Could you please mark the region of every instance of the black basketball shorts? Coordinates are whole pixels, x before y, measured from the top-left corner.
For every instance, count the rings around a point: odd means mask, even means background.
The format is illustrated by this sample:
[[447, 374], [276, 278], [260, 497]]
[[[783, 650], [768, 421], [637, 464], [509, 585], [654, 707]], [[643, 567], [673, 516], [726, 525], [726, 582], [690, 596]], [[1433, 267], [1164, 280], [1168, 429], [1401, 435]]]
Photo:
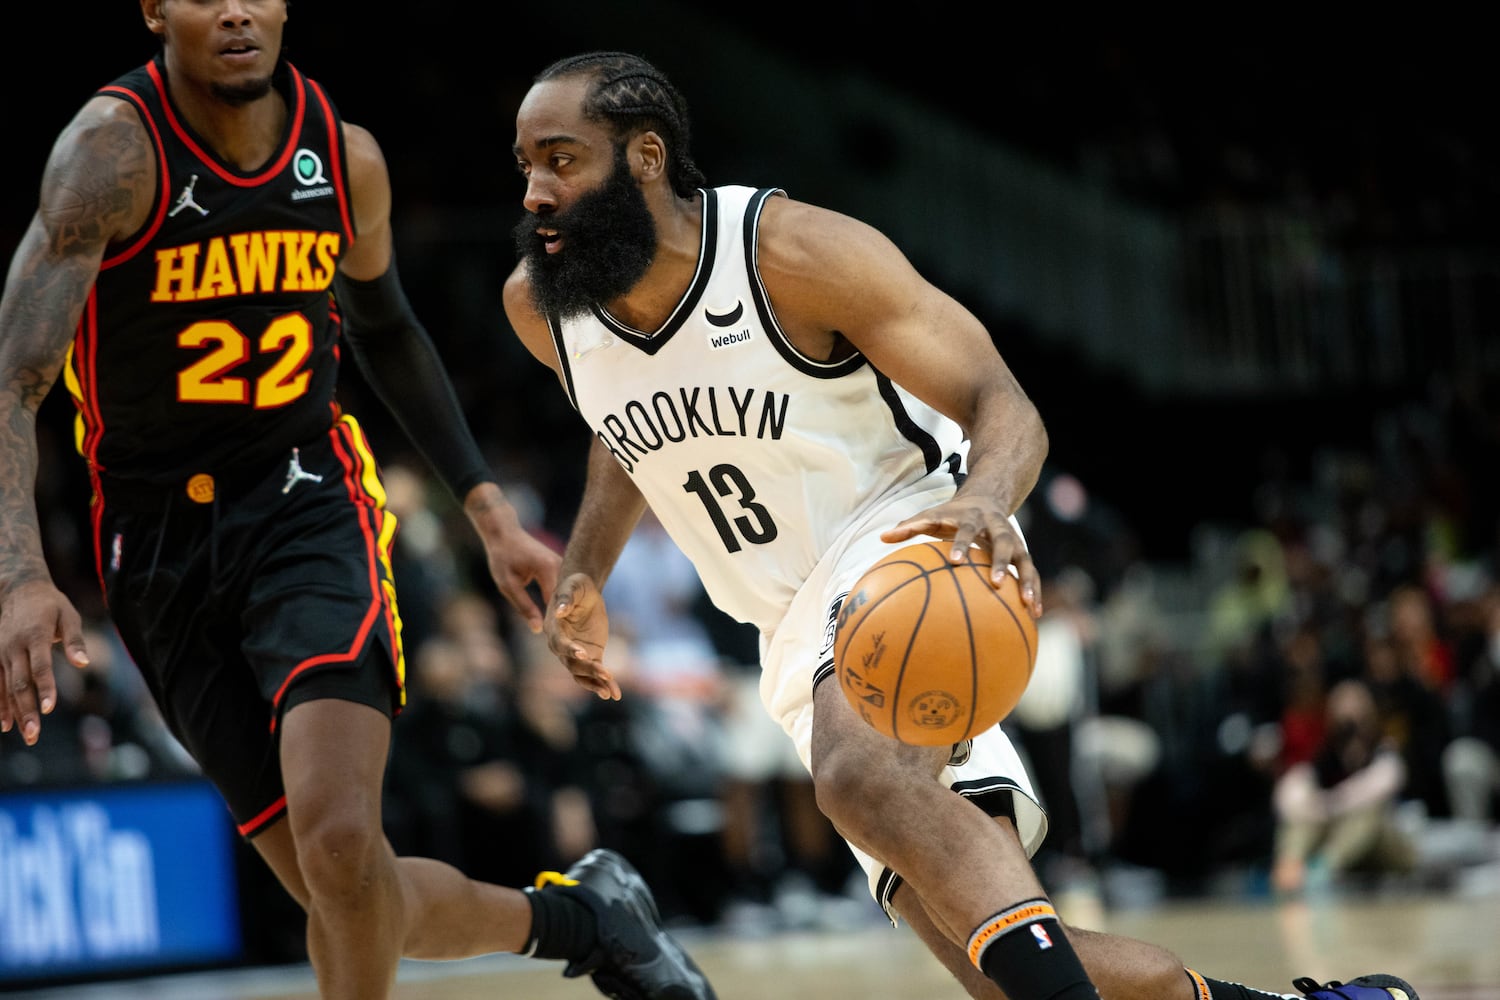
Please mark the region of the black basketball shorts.
[[327, 434], [287, 452], [284, 459], [239, 481], [201, 476], [171, 487], [144, 487], [101, 477], [95, 499], [99, 573], [110, 614], [172, 732], [224, 797], [241, 834], [251, 838], [285, 813], [286, 804], [278, 753], [278, 725], [287, 710], [305, 700], [337, 698], [370, 705], [394, 718], [404, 703], [404, 661], [390, 556], [396, 529], [369, 445], [355, 420], [345, 414]]

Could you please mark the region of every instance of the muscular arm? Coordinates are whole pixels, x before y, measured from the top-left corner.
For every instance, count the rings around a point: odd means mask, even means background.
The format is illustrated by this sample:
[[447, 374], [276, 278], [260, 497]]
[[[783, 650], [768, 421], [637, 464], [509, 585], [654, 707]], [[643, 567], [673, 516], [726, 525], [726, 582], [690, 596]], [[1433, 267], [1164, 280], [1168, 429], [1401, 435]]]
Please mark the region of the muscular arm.
[[925, 280], [886, 237], [858, 220], [794, 201], [775, 197], [767, 203], [761, 234], [760, 266], [778, 316], [801, 348], [816, 356], [827, 356], [837, 331], [866, 356], [874, 367], [962, 426], [971, 438], [970, 473], [962, 492], [993, 495], [1008, 515], [1014, 513], [1037, 482], [1047, 450], [1047, 438], [1038, 412], [1013, 375], [981, 322], [957, 301]]
[[40, 714], [51, 710], [56, 695], [51, 670], [51, 645], [60, 641], [75, 664], [86, 662], [77, 612], [54, 587], [44, 561], [34, 497], [37, 462], [35, 415], [60, 372], [107, 245], [137, 230], [150, 210], [156, 171], [148, 140], [133, 111], [121, 101], [96, 98], [84, 107], [56, 141], [45, 170], [37, 210], [13, 255], [0, 308], [0, 526], [0, 669], [6, 684], [0, 695], [0, 731], [19, 721], [27, 743], [36, 741]]
[[936, 510], [936, 516], [912, 519], [886, 537], [892, 541], [924, 533], [952, 539], [958, 560], [972, 540], [994, 549], [997, 573], [1010, 561], [1023, 569], [1023, 592], [1031, 565], [1003, 519], [1016, 512], [1037, 482], [1049, 445], [1042, 419], [998, 351], [988, 331], [970, 311], [922, 277], [899, 250], [877, 230], [846, 216], [783, 198], [768, 200], [761, 227], [759, 258], [761, 271], [778, 317], [798, 347], [813, 357], [828, 357], [843, 337], [863, 354], [875, 368], [963, 427], [970, 440], [969, 475], [953, 501]]
[[558, 555], [524, 530], [517, 513], [496, 482], [473, 437], [436, 348], [411, 309], [396, 274], [390, 216], [391, 192], [386, 163], [378, 145], [368, 130], [346, 123], [345, 130], [357, 239], [343, 259], [334, 289], [349, 320], [345, 334], [354, 356], [373, 389], [446, 486], [463, 505], [466, 514], [485, 546], [489, 568], [500, 590], [535, 632], [542, 628], [542, 615], [525, 588], [534, 581], [548, 601], [556, 584]]

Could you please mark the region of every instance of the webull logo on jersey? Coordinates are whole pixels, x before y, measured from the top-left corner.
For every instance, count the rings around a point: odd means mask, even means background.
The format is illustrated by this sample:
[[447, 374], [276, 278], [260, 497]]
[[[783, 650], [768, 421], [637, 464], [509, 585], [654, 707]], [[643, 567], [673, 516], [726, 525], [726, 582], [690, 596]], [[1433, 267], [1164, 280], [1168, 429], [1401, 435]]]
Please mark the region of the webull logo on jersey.
[[649, 399], [628, 401], [620, 411], [607, 414], [601, 419], [597, 437], [629, 473], [639, 460], [670, 445], [699, 437], [752, 437], [779, 441], [785, 429], [790, 396], [758, 389], [708, 386], [656, 391]]
[[738, 330], [734, 329], [739, 323], [744, 314], [743, 304], [737, 299], [729, 309], [717, 310], [713, 308], [705, 308], [704, 317], [707, 323], [715, 329], [708, 332], [707, 340], [711, 349], [718, 350], [747, 342], [752, 339], [752, 332], [748, 326], [741, 326]]
[[296, 231], [261, 231], [228, 235], [156, 251], [156, 282], [149, 297], [151, 302], [189, 302], [271, 292], [313, 292], [325, 290], [332, 282], [342, 246], [342, 235], [336, 232]]

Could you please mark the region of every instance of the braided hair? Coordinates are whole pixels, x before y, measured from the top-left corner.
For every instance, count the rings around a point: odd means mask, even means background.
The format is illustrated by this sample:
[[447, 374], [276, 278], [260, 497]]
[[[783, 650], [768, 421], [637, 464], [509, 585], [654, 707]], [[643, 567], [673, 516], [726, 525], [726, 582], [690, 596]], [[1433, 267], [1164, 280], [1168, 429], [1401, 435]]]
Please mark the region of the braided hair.
[[661, 71], [641, 57], [625, 52], [597, 51], [563, 58], [541, 71], [532, 82], [537, 83], [578, 74], [589, 74], [593, 79], [584, 98], [583, 111], [587, 118], [607, 124], [621, 139], [637, 131], [654, 131], [665, 140], [667, 152], [667, 177], [674, 191], [679, 197], [690, 197], [707, 182], [690, 153], [690, 124], [686, 100]]

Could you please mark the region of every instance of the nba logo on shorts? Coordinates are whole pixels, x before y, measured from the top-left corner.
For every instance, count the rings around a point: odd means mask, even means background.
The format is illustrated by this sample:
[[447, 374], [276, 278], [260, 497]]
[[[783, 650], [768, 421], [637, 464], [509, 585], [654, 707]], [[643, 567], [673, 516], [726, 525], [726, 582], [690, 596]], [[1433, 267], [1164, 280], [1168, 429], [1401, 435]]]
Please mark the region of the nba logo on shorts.
[[1053, 947], [1053, 943], [1044, 927], [1034, 922], [1030, 927], [1031, 932], [1036, 940], [1041, 950], [1046, 950]]

